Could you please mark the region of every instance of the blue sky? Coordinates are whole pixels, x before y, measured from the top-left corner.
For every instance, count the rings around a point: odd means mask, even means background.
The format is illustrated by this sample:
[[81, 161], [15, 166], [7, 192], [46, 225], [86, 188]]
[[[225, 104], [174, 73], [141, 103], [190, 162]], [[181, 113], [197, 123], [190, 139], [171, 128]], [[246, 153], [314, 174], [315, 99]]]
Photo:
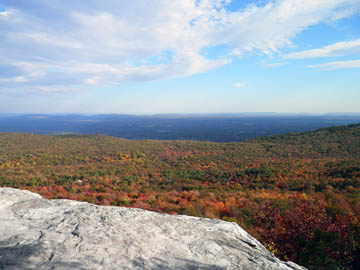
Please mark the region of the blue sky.
[[93, 0], [74, 1], [70, 0], [2, 0], [0, 6], [0, 113], [125, 113], [129, 114], [255, 112], [299, 112], [316, 113], [339, 112], [360, 112], [360, 0], [176, 0], [109, 0], [105, 1]]

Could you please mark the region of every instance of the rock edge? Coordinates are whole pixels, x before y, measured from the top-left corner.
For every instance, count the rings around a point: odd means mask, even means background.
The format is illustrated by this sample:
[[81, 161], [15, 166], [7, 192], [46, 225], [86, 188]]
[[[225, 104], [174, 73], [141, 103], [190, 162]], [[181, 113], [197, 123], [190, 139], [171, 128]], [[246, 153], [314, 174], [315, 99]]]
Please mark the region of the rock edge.
[[197, 270], [307, 270], [291, 262], [283, 262], [279, 260], [256, 240], [235, 223], [226, 222], [219, 220], [186, 216], [161, 214], [140, 209], [106, 206], [99, 206], [87, 203], [67, 200], [44, 200], [40, 195], [27, 191], [8, 188], [0, 188], [0, 269], [10, 270], [15, 269], [86, 269], [163, 270], [167, 269], [178, 270], [190, 269]]

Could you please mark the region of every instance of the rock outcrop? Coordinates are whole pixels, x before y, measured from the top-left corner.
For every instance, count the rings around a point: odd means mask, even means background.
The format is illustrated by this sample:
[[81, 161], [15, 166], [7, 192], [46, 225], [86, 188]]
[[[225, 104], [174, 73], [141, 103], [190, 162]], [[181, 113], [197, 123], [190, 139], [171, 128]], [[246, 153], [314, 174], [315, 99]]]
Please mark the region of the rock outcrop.
[[234, 223], [224, 222], [219, 220], [161, 214], [144, 210], [118, 207], [98, 206], [87, 203], [67, 200], [47, 200], [36, 194], [30, 192], [7, 188], [0, 188], [0, 269], [123, 269], [186, 270], [190, 269], [209, 270], [232, 269], [243, 270], [303, 270], [306, 269], [290, 262], [283, 262], [277, 259], [255, 239]]

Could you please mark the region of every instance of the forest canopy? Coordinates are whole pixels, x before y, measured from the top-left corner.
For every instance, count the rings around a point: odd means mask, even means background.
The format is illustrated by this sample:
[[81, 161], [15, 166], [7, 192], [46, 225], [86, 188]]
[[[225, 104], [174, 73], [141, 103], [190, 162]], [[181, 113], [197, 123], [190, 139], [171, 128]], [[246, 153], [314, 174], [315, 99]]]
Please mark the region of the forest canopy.
[[216, 218], [237, 223], [262, 242], [271, 251], [282, 260], [292, 260], [311, 269], [360, 269], [360, 263], [360, 124], [320, 129], [316, 131], [262, 137], [238, 143], [218, 143], [191, 141], [131, 141], [113, 137], [94, 135], [68, 135], [56, 136], [15, 133], [0, 133], [0, 186], [24, 189], [39, 193], [46, 198], [70, 199], [105, 205], [134, 207], [166, 213]]

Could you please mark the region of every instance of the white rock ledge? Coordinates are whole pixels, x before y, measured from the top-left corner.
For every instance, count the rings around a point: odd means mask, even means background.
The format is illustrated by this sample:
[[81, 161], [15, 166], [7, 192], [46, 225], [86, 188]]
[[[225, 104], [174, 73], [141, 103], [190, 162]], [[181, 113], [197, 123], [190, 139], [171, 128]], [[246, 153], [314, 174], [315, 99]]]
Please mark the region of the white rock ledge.
[[276, 258], [256, 240], [236, 224], [213, 219], [168, 215], [137, 209], [118, 207], [99, 206], [87, 203], [67, 200], [47, 200], [36, 194], [26, 191], [8, 188], [0, 188], [0, 269], [97, 269], [114, 269], [131, 270], [144, 269], [163, 270], [167, 269], [176, 270], [285, 270], [303, 270], [306, 269], [290, 262], [282, 262]]

